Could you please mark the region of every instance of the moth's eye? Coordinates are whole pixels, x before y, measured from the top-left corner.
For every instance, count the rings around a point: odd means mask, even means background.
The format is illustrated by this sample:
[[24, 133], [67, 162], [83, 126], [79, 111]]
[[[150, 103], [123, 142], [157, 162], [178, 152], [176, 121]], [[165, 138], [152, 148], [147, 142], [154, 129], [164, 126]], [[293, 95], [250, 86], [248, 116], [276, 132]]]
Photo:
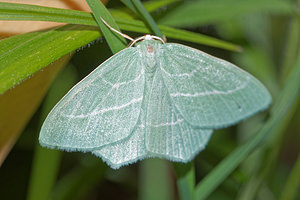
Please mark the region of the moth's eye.
[[149, 53], [153, 53], [154, 49], [153, 46], [149, 45], [147, 47], [147, 52]]

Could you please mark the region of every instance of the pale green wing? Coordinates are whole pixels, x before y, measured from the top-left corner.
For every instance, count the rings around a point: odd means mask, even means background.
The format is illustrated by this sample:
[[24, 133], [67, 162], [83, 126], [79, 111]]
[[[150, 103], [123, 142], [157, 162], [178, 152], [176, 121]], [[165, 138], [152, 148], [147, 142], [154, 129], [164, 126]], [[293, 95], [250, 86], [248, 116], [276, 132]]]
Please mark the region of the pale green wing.
[[102, 64], [75, 86], [67, 93], [48, 115], [41, 129], [39, 140], [41, 145], [52, 148], [56, 148], [70, 150], [80, 150], [85, 151], [101, 147], [101, 146], [121, 140], [129, 136], [137, 123], [142, 103], [144, 87], [144, 70], [141, 66], [140, 61], [135, 48], [128, 48], [113, 56]]
[[194, 158], [195, 155], [205, 147], [209, 140], [213, 130], [205, 129], [201, 129], [191, 126], [182, 116], [172, 101], [161, 75], [161, 71], [157, 70], [153, 80], [152, 87], [148, 104], [146, 122], [146, 149], [156, 156], [168, 159], [174, 161], [187, 162]]
[[133, 132], [129, 137], [125, 139], [112, 144], [107, 145], [99, 149], [91, 151], [92, 153], [101, 158], [113, 169], [117, 169], [125, 165], [133, 163], [140, 159], [147, 158], [145, 157], [150, 157], [145, 148], [145, 124], [144, 109], [142, 108], [140, 113], [140, 117], [138, 122]]
[[162, 46], [163, 50], [162, 52], [160, 69], [165, 83], [171, 98], [171, 101], [182, 115], [184, 119], [188, 121], [191, 125], [203, 128], [210, 128], [214, 129], [228, 126], [238, 122], [257, 112], [267, 108], [271, 101], [271, 96], [265, 87], [256, 79], [251, 75], [228, 62], [217, 58], [195, 49], [179, 44], [166, 44]]

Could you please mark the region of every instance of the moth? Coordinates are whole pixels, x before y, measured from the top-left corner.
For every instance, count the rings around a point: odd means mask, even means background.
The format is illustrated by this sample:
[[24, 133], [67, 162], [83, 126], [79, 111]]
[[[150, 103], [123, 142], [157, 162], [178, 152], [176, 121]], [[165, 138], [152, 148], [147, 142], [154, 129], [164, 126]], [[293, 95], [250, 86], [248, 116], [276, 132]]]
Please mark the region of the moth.
[[115, 169], [148, 157], [157, 157], [179, 162], [189, 162], [206, 146], [214, 130], [230, 126], [268, 107], [271, 101], [271, 97], [264, 85], [251, 75], [227, 61], [214, 57], [196, 49], [176, 43], [165, 43], [160, 37], [146, 35], [133, 41], [131, 46], [119, 52], [108, 59], [72, 88], [57, 104], [48, 115], [41, 129], [39, 140], [40, 144], [45, 147], [73, 151], [91, 152], [102, 159], [111, 167]]

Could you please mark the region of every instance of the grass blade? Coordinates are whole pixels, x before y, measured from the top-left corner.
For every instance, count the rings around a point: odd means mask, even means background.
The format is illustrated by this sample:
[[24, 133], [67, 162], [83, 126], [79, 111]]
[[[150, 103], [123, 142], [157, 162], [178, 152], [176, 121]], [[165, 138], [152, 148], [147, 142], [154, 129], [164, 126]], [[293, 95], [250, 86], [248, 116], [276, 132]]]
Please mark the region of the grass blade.
[[180, 199], [185, 200], [193, 200], [194, 198], [195, 177], [195, 171], [193, 162], [191, 162], [186, 164], [180, 163], [173, 163], [173, 165], [177, 178], [177, 186]]
[[300, 180], [300, 153], [292, 170], [289, 175], [288, 179], [282, 191], [280, 200], [291, 200], [296, 199], [297, 193], [299, 192]]
[[[159, 1], [151, 1], [143, 3], [143, 5], [148, 12], [151, 12], [157, 9], [164, 7], [177, 1], [179, 0], [161, 0]], [[138, 11], [134, 5], [131, 0], [121, 0], [122, 3], [128, 7], [132, 11], [136, 14], [138, 14]]]
[[138, 12], [146, 22], [155, 35], [161, 38], [163, 38], [163, 36], [161, 32], [157, 26], [154, 20], [151, 16], [147, 11], [143, 5], [139, 0], [132, 0], [132, 4], [133, 3], [135, 7]]
[[[205, 35], [184, 30], [173, 28], [166, 26], [162, 25], [158, 25], [158, 27], [166, 37], [187, 41], [210, 46], [224, 49], [234, 51], [241, 51], [241, 47], [237, 45]], [[136, 20], [121, 19], [117, 19], [116, 21], [119, 25], [122, 30], [133, 31], [143, 33], [150, 33], [150, 30], [146, 27], [145, 26], [143, 22]]]
[[182, 27], [186, 27], [197, 26], [205, 24], [218, 23], [229, 20], [239, 16], [251, 13], [266, 12], [278, 13], [285, 14], [291, 14], [293, 10], [293, 6], [289, 1], [275, 0], [245, 0], [241, 1], [231, 0], [198, 0], [196, 1], [191, 1], [183, 3], [175, 9], [170, 12], [166, 13], [166, 15], [158, 21], [158, 23], [171, 26]]
[[89, 193], [100, 183], [104, 178], [107, 169], [105, 164], [101, 160], [97, 159], [91, 159], [87, 165], [80, 165], [75, 167], [59, 179], [52, 192], [50, 199], [61, 200], [78, 200], [87, 199]]
[[110, 26], [119, 31], [121, 31], [120, 30], [114, 19], [104, 5], [98, 0], [86, 0], [86, 1], [90, 7], [93, 12], [93, 14], [100, 28], [102, 33], [106, 40], [112, 52], [115, 53], [125, 48], [127, 44], [125, 38], [120, 35], [116, 33], [111, 30], [102, 22], [101, 18], [103, 18]]

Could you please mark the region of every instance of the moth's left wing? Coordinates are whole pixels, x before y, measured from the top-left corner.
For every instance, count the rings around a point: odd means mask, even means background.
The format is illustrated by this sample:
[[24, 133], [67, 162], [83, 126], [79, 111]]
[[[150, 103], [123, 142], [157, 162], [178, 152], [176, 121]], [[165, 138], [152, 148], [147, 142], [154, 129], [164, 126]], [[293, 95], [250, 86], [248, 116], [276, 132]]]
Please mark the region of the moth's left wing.
[[129, 136], [134, 128], [138, 120], [143, 98], [144, 90], [144, 74], [136, 48], [128, 48], [119, 52], [103, 63], [85, 78], [70, 90], [52, 110], [47, 117], [41, 129], [39, 140], [41, 145], [46, 147], [62, 149], [70, 151], [74, 151], [78, 150], [85, 151], [89, 151], [114, 142], [119, 141]]
[[267, 90], [256, 78], [232, 64], [226, 61], [217, 58], [195, 49], [183, 45], [170, 43], [162, 45], [160, 70], [165, 83], [171, 98], [171, 102], [174, 103], [184, 119], [194, 126], [204, 128], [212, 128], [212, 129], [225, 127], [233, 124], [251, 115], [268, 107], [271, 101], [271, 96]]

